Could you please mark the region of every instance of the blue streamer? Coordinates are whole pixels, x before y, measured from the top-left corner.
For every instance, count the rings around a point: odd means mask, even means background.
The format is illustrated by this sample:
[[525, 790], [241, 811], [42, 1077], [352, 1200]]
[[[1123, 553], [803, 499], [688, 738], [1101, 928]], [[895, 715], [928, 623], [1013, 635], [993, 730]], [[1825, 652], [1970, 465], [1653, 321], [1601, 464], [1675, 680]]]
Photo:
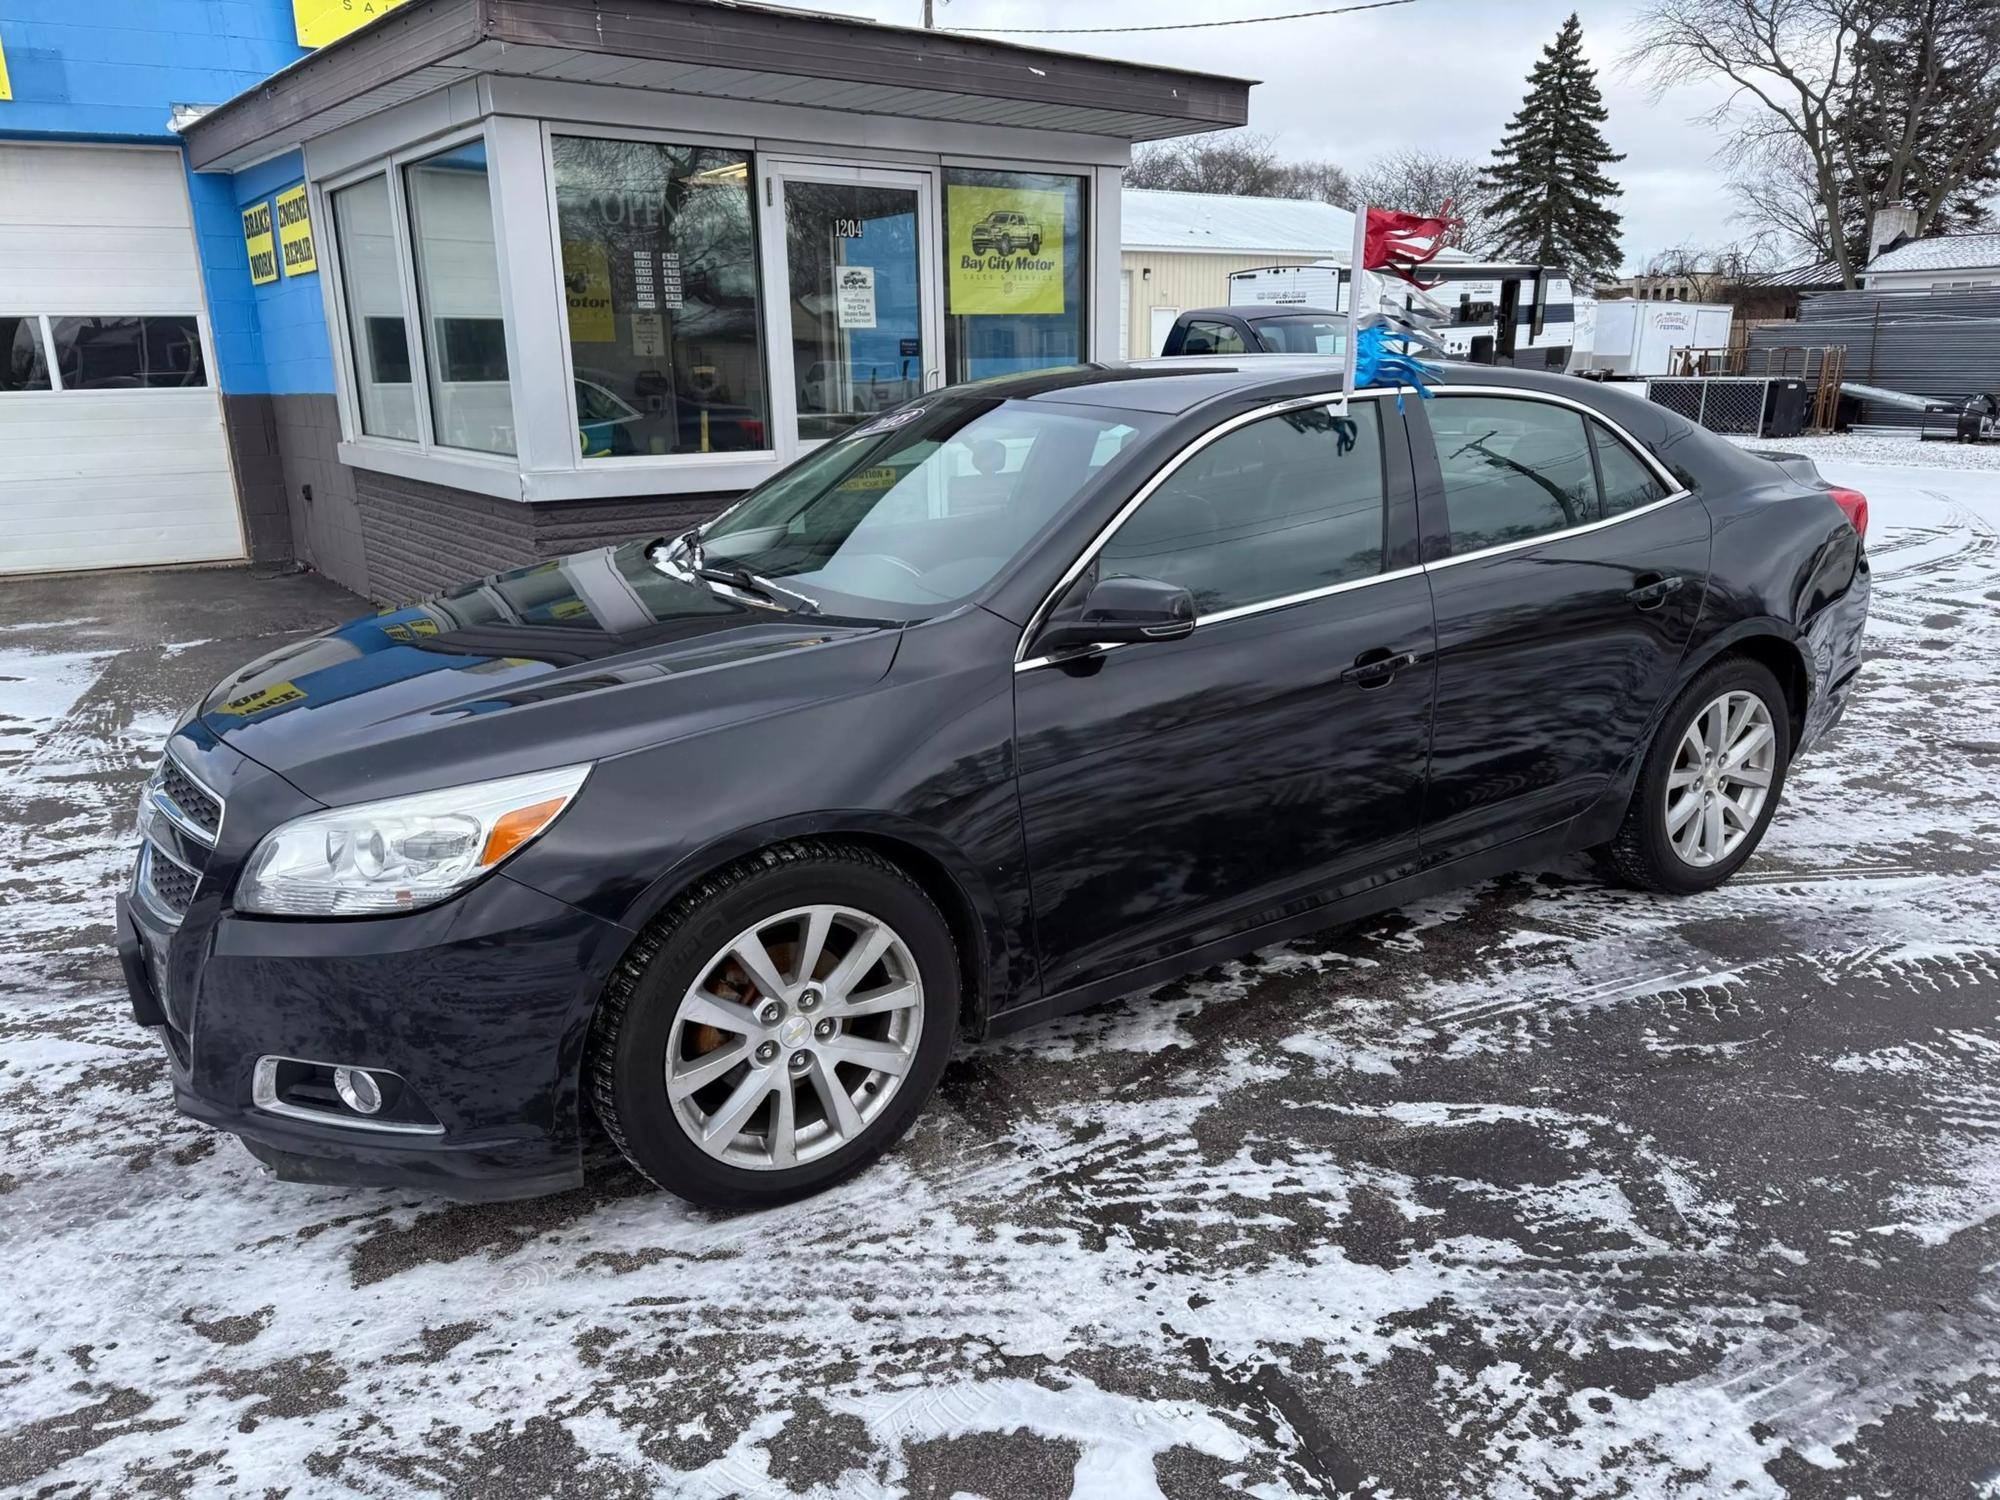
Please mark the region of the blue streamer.
[[[1356, 337], [1356, 389], [1363, 389], [1380, 385], [1412, 385], [1424, 400], [1432, 399], [1428, 383], [1439, 376], [1435, 367], [1415, 358], [1413, 351], [1424, 347], [1422, 336], [1384, 323], [1375, 323], [1360, 329]], [[1399, 392], [1397, 408], [1401, 410], [1402, 397]]]

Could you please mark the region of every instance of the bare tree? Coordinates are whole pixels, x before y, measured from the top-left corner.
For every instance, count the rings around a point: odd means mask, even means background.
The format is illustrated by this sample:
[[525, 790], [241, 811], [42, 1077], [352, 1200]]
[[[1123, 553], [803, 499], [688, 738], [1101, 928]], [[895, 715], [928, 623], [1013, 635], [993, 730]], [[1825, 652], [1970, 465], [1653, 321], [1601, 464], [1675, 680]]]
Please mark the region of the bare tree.
[[1213, 194], [1283, 197], [1348, 204], [1354, 191], [1345, 170], [1334, 162], [1322, 160], [1282, 161], [1268, 135], [1233, 131], [1140, 145], [1135, 151], [1124, 181], [1130, 187]]
[[1355, 188], [1346, 170], [1336, 163], [1326, 160], [1308, 160], [1283, 164], [1274, 178], [1274, 195], [1332, 203], [1344, 206], [1351, 204], [1355, 195]]
[[1268, 135], [1231, 131], [1139, 145], [1125, 174], [1126, 185], [1136, 188], [1248, 196], [1292, 196], [1278, 191], [1284, 180], [1285, 169]]
[[1728, 186], [1738, 205], [1735, 217], [1820, 262], [1834, 259], [1831, 237], [1810, 161], [1796, 139], [1784, 138], [1769, 142], [1740, 160]]
[[[1735, 92], [1707, 118], [1730, 133], [1724, 159], [1739, 167], [1774, 161], [1799, 174], [1770, 191], [1751, 176], [1749, 206], [1796, 219], [1795, 185], [1808, 184], [1828, 250], [1845, 285], [1856, 286], [1876, 208], [1906, 200], [1913, 163], [1926, 156], [1918, 228], [1926, 229], [1942, 207], [1978, 179], [2000, 146], [2000, 21], [1991, 0], [1651, 0], [1636, 21], [1639, 37], [1625, 65], [1651, 74], [1658, 92], [1682, 83], [1722, 78]], [[1941, 155], [1932, 140], [1945, 129], [1962, 134], [1963, 145]], [[1844, 230], [1859, 210], [1859, 250]]]
[[1484, 167], [1474, 160], [1411, 146], [1378, 157], [1355, 179], [1354, 196], [1373, 206], [1433, 216], [1449, 201], [1454, 215], [1465, 221], [1447, 236], [1446, 244], [1481, 257], [1494, 253], [1494, 228], [1489, 211], [1490, 191], [1483, 183]]
[[[1839, 224], [1845, 184], [1853, 175], [1852, 144], [1843, 140], [1839, 120], [1854, 81], [1854, 46], [1867, 33], [1875, 0], [1652, 0], [1635, 22], [1640, 39], [1626, 57], [1626, 66], [1651, 71], [1657, 94], [1679, 84], [1724, 78], [1736, 87], [1732, 95], [1706, 118], [1730, 134], [1724, 157], [1736, 166], [1788, 140], [1796, 143], [1810, 173], [1814, 194], [1829, 223]], [[1856, 270], [1837, 236], [1833, 246], [1843, 283], [1857, 285]]]
[[1680, 278], [1713, 283], [1717, 288], [1746, 280], [1774, 268], [1767, 236], [1754, 236], [1707, 247], [1688, 240], [1652, 253], [1641, 262], [1643, 276]]

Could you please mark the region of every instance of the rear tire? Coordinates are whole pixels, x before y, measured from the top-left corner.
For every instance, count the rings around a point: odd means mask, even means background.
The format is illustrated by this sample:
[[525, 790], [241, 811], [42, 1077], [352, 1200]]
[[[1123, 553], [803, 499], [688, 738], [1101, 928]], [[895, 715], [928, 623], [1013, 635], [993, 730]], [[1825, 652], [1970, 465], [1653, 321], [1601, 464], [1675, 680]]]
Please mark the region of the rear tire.
[[1761, 664], [1742, 657], [1725, 657], [1702, 670], [1675, 700], [1648, 752], [1617, 837], [1595, 851], [1609, 874], [1635, 889], [1689, 895], [1711, 889], [1729, 879], [1754, 854], [1778, 807], [1789, 762], [1791, 723], [1785, 695], [1774, 674]]
[[949, 926], [927, 894], [893, 863], [860, 846], [814, 840], [777, 845], [710, 877], [682, 896], [638, 939], [607, 986], [589, 1035], [583, 1075], [595, 1113], [628, 1161], [655, 1184], [703, 1207], [749, 1208], [775, 1205], [824, 1190], [870, 1166], [906, 1132], [934, 1089], [949, 1057], [959, 1013], [958, 959]]

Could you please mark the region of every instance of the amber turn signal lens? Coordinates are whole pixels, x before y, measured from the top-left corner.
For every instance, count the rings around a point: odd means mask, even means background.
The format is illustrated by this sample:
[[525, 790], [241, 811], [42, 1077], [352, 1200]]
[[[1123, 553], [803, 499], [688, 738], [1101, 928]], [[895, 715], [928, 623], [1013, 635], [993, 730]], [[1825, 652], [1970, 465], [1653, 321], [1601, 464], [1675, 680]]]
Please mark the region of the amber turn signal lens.
[[564, 807], [568, 798], [554, 798], [507, 812], [496, 821], [482, 851], [479, 863], [481, 867], [492, 866], [540, 832]]

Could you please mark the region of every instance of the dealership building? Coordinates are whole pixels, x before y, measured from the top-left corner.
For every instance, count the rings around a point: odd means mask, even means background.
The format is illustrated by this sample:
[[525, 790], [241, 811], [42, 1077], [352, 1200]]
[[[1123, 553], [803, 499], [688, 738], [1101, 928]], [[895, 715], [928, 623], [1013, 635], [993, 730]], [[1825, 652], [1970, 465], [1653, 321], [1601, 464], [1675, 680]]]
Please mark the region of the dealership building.
[[1120, 175], [1133, 143], [1242, 124], [1247, 82], [795, 11], [701, 0], [632, 0], [614, 11], [582, 0], [105, 0], [83, 25], [68, 0], [9, 0], [0, 29], [0, 499], [13, 523], [0, 538], [0, 572], [295, 558], [378, 600], [403, 602], [450, 582], [705, 518], [803, 452], [927, 388], [1125, 352], [1131, 303], [1120, 273]]

